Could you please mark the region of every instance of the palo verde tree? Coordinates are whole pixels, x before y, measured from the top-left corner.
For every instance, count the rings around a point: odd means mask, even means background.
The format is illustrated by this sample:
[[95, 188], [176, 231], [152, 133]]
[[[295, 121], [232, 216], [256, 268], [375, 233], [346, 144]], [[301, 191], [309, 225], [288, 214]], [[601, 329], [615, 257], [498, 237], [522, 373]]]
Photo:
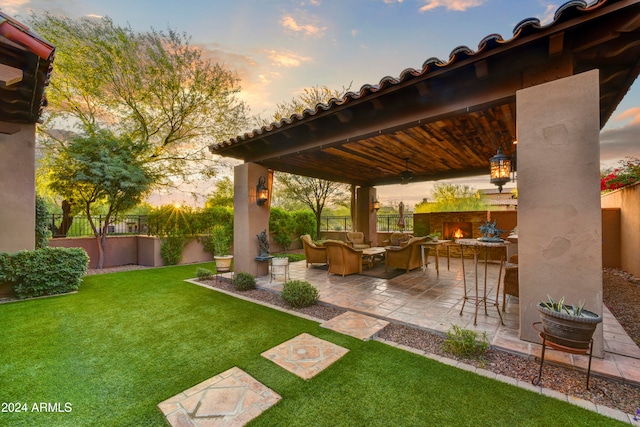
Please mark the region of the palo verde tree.
[[138, 155], [154, 173], [157, 183], [184, 182], [210, 175], [215, 168], [207, 147], [213, 141], [225, 140], [238, 134], [247, 127], [246, 106], [236, 98], [240, 89], [235, 74], [221, 66], [203, 58], [201, 50], [191, 45], [188, 35], [171, 30], [165, 32], [153, 30], [143, 33], [134, 32], [131, 28], [116, 25], [108, 18], [86, 18], [75, 20], [46, 13], [40, 16], [32, 15], [30, 23], [33, 29], [56, 46], [55, 65], [47, 92], [48, 102], [43, 126], [45, 149], [54, 152], [69, 141], [69, 132], [87, 137], [99, 129], [108, 129], [118, 139], [126, 138], [140, 142]]
[[276, 173], [277, 182], [282, 185], [281, 193], [286, 197], [294, 199], [301, 202], [312, 210], [316, 219], [316, 236], [320, 235], [321, 214], [328, 202], [338, 205], [348, 205], [350, 195], [348, 192], [348, 188], [345, 184], [319, 179], [283, 173]]
[[[100, 131], [88, 137], [77, 137], [68, 142], [58, 155], [50, 158], [50, 167], [53, 173], [49, 185], [54, 191], [67, 199], [73, 199], [82, 206], [97, 242], [99, 258], [96, 266], [101, 269], [104, 264], [105, 241], [108, 225], [116, 215], [138, 204], [151, 187], [155, 179], [153, 171], [140, 155], [146, 151], [145, 142], [134, 142], [127, 138], [119, 138], [105, 131]], [[97, 222], [92, 214], [92, 207], [99, 202], [107, 207], [104, 222]]]
[[[303, 204], [312, 210], [316, 218], [316, 236], [320, 236], [321, 213], [326, 205], [348, 205], [350, 194], [348, 185], [316, 178], [280, 173], [275, 173], [276, 182], [283, 188], [279, 191], [279, 199], [292, 199]], [[272, 120], [279, 121], [294, 114], [302, 114], [305, 109], [313, 109], [319, 104], [329, 102], [332, 98], [341, 99], [348, 90], [350, 86], [339, 91], [330, 89], [325, 86], [316, 86], [309, 88], [305, 88], [301, 94], [290, 101], [277, 104], [276, 110]], [[269, 121], [261, 120], [259, 124], [266, 125]]]
[[415, 212], [450, 212], [486, 210], [488, 206], [482, 197], [480, 192], [466, 185], [439, 183], [434, 185], [432, 192], [434, 203], [428, 203], [426, 199], [416, 205]]

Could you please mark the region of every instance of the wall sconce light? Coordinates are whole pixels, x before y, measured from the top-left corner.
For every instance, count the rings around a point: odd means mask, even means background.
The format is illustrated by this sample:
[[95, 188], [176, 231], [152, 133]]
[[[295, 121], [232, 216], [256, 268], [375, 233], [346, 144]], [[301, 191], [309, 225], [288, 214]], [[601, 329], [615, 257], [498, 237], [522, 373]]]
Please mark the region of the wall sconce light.
[[256, 187], [256, 193], [257, 205], [261, 206], [265, 204], [267, 202], [269, 194], [268, 189], [265, 184], [267, 179], [263, 176], [261, 176]]
[[511, 180], [512, 164], [512, 158], [504, 154], [501, 148], [498, 148], [496, 155], [490, 158], [490, 182], [498, 186], [500, 194], [502, 191], [502, 187]]
[[371, 203], [370, 208], [371, 208], [371, 212], [377, 212], [380, 208], [380, 203], [376, 198], [375, 200], [373, 196], [371, 199]]

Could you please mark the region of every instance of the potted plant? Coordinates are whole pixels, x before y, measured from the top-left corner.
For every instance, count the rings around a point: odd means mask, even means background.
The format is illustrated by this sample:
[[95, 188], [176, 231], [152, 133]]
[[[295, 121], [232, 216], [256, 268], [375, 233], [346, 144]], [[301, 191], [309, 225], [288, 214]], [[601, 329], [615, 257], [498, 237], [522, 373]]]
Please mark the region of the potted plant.
[[440, 234], [439, 232], [433, 232], [428, 235], [428, 237], [430, 237], [432, 241], [438, 241]]
[[557, 301], [548, 295], [548, 301], [541, 301], [537, 307], [541, 315], [543, 329], [546, 334], [547, 341], [558, 346], [573, 349], [587, 351], [592, 337], [598, 323], [602, 322], [602, 316], [588, 310], [584, 308], [585, 303], [583, 302], [577, 305], [569, 305], [564, 303], [564, 297]]
[[231, 264], [233, 257], [230, 253], [231, 238], [231, 234], [227, 228], [227, 227], [220, 225], [216, 225], [211, 230], [211, 239], [213, 244], [214, 254], [214, 258], [216, 265], [217, 272], [229, 272], [231, 269]]

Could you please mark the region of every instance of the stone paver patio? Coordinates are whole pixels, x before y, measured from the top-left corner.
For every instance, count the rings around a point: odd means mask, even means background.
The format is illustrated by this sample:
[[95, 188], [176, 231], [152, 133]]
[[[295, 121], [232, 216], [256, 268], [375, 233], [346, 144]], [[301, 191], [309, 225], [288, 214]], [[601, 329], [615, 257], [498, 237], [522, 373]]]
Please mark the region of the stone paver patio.
[[306, 380], [313, 377], [345, 355], [349, 350], [327, 341], [318, 338], [306, 333], [304, 333], [260, 354], [290, 372]]

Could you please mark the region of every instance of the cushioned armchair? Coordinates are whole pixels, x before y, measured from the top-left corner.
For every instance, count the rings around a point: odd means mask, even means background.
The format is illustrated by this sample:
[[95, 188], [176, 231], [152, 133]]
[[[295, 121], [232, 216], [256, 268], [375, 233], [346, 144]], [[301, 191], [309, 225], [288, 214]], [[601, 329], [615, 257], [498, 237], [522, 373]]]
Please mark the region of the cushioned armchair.
[[408, 272], [413, 269], [421, 267], [422, 263], [421, 248], [420, 244], [431, 239], [427, 236], [423, 237], [414, 237], [408, 240], [406, 245], [401, 247], [386, 247], [385, 266], [386, 272], [390, 268], [406, 269]]
[[323, 264], [327, 264], [327, 254], [325, 246], [316, 245], [311, 238], [309, 234], [301, 236], [301, 240], [303, 244], [303, 247], [306, 260], [306, 267], [308, 268], [309, 264], [318, 263]]
[[330, 241], [326, 241], [324, 245], [327, 251], [328, 273], [339, 274], [343, 276], [351, 274], [358, 274], [362, 273], [362, 252], [350, 247], [346, 242]]
[[362, 232], [347, 232], [346, 235], [347, 242], [355, 249], [363, 249], [371, 247], [371, 244], [365, 240], [364, 233]]
[[414, 236], [400, 232], [392, 232], [387, 239], [383, 241], [383, 246], [405, 246], [409, 239]]

